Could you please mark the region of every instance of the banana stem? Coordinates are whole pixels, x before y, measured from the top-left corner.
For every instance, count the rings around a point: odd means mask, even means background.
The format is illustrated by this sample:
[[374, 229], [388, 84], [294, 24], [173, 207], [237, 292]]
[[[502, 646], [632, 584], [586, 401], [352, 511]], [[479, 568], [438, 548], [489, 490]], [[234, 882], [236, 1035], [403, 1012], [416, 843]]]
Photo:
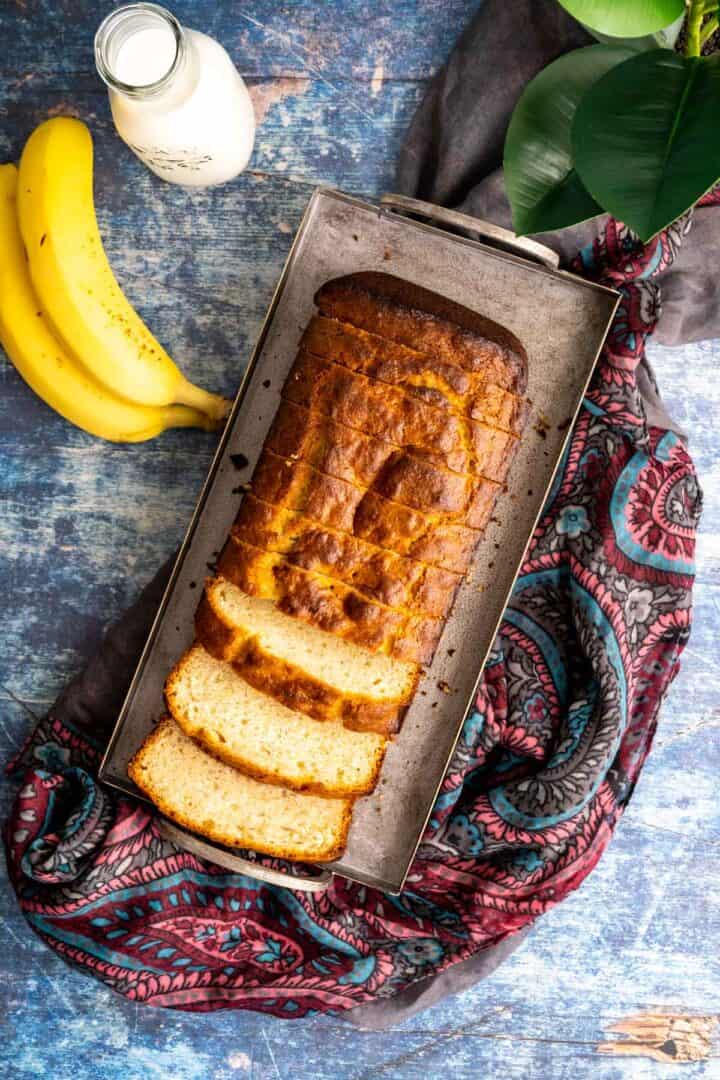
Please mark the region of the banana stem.
[[176, 404], [187, 406], [205, 413], [214, 421], [218, 422], [224, 420], [229, 413], [232, 403], [220, 395], [210, 393], [183, 378], [178, 385], [174, 400]]

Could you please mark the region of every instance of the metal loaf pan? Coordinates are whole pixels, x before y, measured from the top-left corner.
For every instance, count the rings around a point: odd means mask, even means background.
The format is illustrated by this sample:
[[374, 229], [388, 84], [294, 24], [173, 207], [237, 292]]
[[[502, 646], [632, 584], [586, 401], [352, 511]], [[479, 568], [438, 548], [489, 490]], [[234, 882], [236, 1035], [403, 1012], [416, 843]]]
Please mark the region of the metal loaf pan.
[[328, 279], [356, 271], [381, 269], [446, 296], [500, 323], [519, 337], [528, 352], [531, 413], [504, 492], [466, 580], [461, 587], [431, 666], [426, 671], [399, 735], [390, 745], [376, 792], [356, 803], [346, 853], [336, 862], [312, 872], [287, 864], [288, 878], [275, 861], [228, 850], [164, 822], [164, 828], [174, 841], [223, 865], [295, 888], [325, 888], [333, 872], [395, 894], [402, 889], [476, 688], [526, 549], [617, 304], [618, 294], [557, 269], [558, 259], [549, 249], [472, 218], [400, 196], [386, 196], [379, 207], [323, 188], [312, 196], [283, 271], [259, 339], [180, 552], [174, 570], [101, 767], [101, 779], [129, 794], [140, 794], [126, 775], [128, 762], [164, 711], [163, 684], [169, 671], [192, 641], [194, 614], [203, 581], [223, 545], [279, 403], [282, 385], [294, 360], [302, 332], [314, 311], [313, 294]]

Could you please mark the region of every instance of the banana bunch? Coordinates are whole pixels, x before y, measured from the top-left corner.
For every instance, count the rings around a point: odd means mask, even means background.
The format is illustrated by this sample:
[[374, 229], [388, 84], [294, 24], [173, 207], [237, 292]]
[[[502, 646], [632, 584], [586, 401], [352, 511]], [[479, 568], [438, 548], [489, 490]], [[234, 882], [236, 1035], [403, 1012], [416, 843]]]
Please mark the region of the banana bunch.
[[186, 379], [125, 298], [113, 274], [103, 248], [95, 213], [93, 195], [92, 140], [86, 125], [72, 118], [54, 118], [40, 125], [27, 141], [18, 170], [14, 165], [0, 165], [0, 341], [12, 363], [32, 389], [66, 419], [91, 434], [122, 443], [147, 440], [172, 427], [217, 428], [229, 410], [227, 400], [195, 386]]

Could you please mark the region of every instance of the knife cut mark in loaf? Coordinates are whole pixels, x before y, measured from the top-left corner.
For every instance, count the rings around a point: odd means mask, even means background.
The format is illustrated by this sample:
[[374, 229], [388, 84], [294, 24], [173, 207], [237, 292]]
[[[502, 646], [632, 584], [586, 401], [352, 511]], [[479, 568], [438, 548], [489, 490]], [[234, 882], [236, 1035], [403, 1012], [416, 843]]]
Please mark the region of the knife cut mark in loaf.
[[419, 664], [429, 662], [444, 627], [444, 620], [429, 618], [390, 608], [373, 601], [338, 580], [305, 570], [289, 562], [277, 553], [264, 551], [235, 538], [227, 545], [218, 563], [218, 574], [248, 594], [272, 600], [281, 611], [340, 638], [353, 642], [375, 652]]
[[484, 530], [502, 485], [484, 477], [457, 473], [440, 466], [421, 451], [394, 446], [285, 400], [281, 404], [265, 444], [265, 449], [289, 460], [303, 460], [318, 471], [375, 492], [382, 497], [425, 513], [438, 513], [448, 520], [458, 520], [470, 528]]
[[256, 688], [274, 697], [287, 706], [321, 720], [341, 720], [347, 728], [391, 734], [396, 731], [417, 684], [418, 672], [416, 665], [375, 653], [304, 623], [280, 611], [272, 601], [247, 595], [240, 589], [219, 577], [208, 582], [196, 618], [197, 638], [214, 657], [231, 662], [241, 676]]
[[410, 445], [439, 455], [450, 470], [479, 475], [481, 462], [488, 479], [504, 480], [508, 459], [517, 440], [514, 436], [457, 413], [427, 405], [394, 386], [382, 384], [341, 366], [307, 353], [300, 353], [283, 388], [283, 396], [296, 404], [319, 411], [333, 419], [374, 436], [403, 446]]
[[232, 533], [233, 537], [269, 551], [277, 551], [302, 568], [316, 571], [339, 579], [385, 605], [436, 617], [444, 617], [461, 579], [459, 575], [391, 552], [344, 532], [333, 529], [297, 512], [264, 502], [248, 492], [244, 497]]
[[281, 858], [306, 861], [330, 861], [344, 850], [352, 807], [352, 800], [327, 798], [298, 792], [251, 778], [209, 754], [186, 735], [174, 721], [165, 718], [151, 733], [130, 763], [127, 772], [136, 785], [170, 820], [226, 846], [248, 848]]
[[411, 395], [431, 405], [460, 412], [494, 427], [517, 434], [522, 430], [527, 411], [527, 401], [493, 383], [485, 372], [470, 371], [353, 326], [325, 316], [315, 316], [310, 322], [301, 342], [301, 349], [352, 369], [384, 383], [399, 386]]
[[179, 662], [166, 683], [166, 700], [172, 717], [184, 732], [221, 760], [260, 780], [335, 797], [365, 794], [373, 790], [383, 759], [387, 738], [376, 733], [347, 730], [339, 721], [323, 723], [288, 708], [250, 686], [228, 663], [214, 659], [201, 645], [195, 645]]
[[302, 512], [307, 516], [393, 552], [435, 565], [460, 575], [466, 571], [480, 537], [478, 532], [460, 524], [448, 523], [439, 516], [421, 512], [386, 499], [374, 492], [317, 471], [301, 461], [282, 458], [266, 450], [261, 456], [252, 478], [251, 491], [259, 498], [266, 502]]

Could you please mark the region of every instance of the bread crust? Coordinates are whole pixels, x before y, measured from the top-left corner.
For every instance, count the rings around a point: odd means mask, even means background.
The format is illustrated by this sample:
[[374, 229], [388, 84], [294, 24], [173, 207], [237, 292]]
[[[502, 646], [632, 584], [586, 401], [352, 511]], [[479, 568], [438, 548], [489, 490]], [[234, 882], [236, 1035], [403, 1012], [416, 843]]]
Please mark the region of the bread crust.
[[331, 861], [339, 857], [345, 849], [354, 800], [348, 799], [343, 813], [338, 837], [332, 845], [323, 849], [302, 849], [270, 844], [240, 833], [236, 837], [224, 833], [211, 822], [204, 821], [201, 826], [189, 816], [168, 802], [167, 798], [159, 793], [148, 780], [144, 773], [145, 758], [156, 742], [163, 738], [165, 726], [173, 722], [165, 717], [152, 731], [128, 765], [128, 775], [137, 786], [165, 816], [179, 825], [229, 848], [248, 848], [269, 855], [293, 861], [307, 861], [320, 862]]
[[391, 608], [399, 608], [434, 617], [445, 617], [461, 579], [459, 575], [391, 552], [344, 532], [333, 529], [295, 511], [263, 502], [250, 493], [245, 494], [231, 536], [266, 550], [280, 552], [288, 561], [308, 570], [314, 570], [358, 588], [364, 594]]
[[429, 405], [393, 386], [383, 384], [312, 354], [300, 352], [283, 388], [283, 397], [297, 404], [324, 414], [332, 419], [402, 447], [415, 447], [424, 453], [433, 453], [449, 470], [474, 475], [482, 474], [498, 482], [504, 481], [517, 441], [516, 437], [463, 415]]
[[282, 457], [266, 450], [261, 456], [252, 478], [252, 492], [263, 501], [302, 512], [306, 516], [398, 554], [463, 575], [468, 568], [479, 536], [477, 531], [401, 505], [386, 499], [376, 493], [322, 473], [301, 461]]
[[236, 671], [254, 688], [268, 694], [286, 706], [321, 721], [340, 721], [350, 730], [375, 732], [390, 737], [398, 731], [417, 684], [418, 675], [408, 687], [407, 694], [396, 700], [375, 700], [359, 694], [348, 694], [263, 649], [256, 638], [226, 624], [214, 601], [213, 582], [209, 582], [197, 610], [195, 627], [197, 638], [212, 656], [232, 663]]
[[423, 512], [440, 514], [444, 520], [457, 522], [474, 529], [485, 529], [502, 486], [498, 482], [476, 475], [459, 474], [440, 466], [421, 451], [396, 446], [334, 421], [325, 415], [284, 400], [278, 411], [265, 443], [266, 449], [287, 459], [305, 461], [318, 471], [375, 492], [382, 497]]
[[301, 777], [291, 776], [282, 770], [282, 754], [278, 755], [277, 768], [273, 771], [260, 768], [246, 755], [232, 748], [207, 726], [193, 722], [185, 713], [178, 698], [177, 685], [182, 677], [184, 665], [191, 653], [186, 653], [171, 672], [165, 684], [165, 699], [170, 714], [186, 735], [195, 741], [216, 758], [234, 767], [243, 773], [257, 780], [298, 791], [330, 798], [347, 797], [356, 797], [368, 794], [375, 789], [383, 762], [387, 744], [383, 743], [375, 749], [367, 781], [363, 784], [330, 785], [317, 781], [312, 772], [312, 762]]
[[472, 371], [485, 371], [498, 386], [517, 394], [524, 394], [527, 384], [527, 353], [518, 338], [502, 326], [457, 303], [427, 289], [382, 272], [360, 272], [327, 281], [315, 294], [315, 303], [321, 313], [377, 334], [382, 337]]
[[220, 556], [217, 573], [248, 594], [273, 601], [280, 610], [317, 628], [359, 645], [371, 651], [422, 665], [430, 661], [444, 627], [444, 620], [420, 616], [381, 605], [339, 581], [294, 565], [275, 552], [264, 551], [233, 537]]
[[459, 412], [497, 428], [517, 434], [521, 433], [528, 411], [528, 404], [525, 399], [493, 383], [486, 371], [472, 371], [433, 357], [335, 319], [318, 315], [311, 319], [301, 341], [301, 348], [305, 351], [334, 362], [382, 382], [397, 386], [430, 405]]

